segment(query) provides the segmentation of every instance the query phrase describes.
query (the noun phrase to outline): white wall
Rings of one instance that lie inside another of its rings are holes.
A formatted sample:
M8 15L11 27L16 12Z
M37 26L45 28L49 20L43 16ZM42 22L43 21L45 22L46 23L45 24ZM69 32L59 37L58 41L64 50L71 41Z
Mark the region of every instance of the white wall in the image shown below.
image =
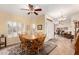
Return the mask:
M46 39L45 42L53 38L54 38L54 26L53 22L49 21L50 20L45 19L45 30L47 37L46 35Z
M5 34L5 36L8 32L8 24L7 26L8 21L13 21L19 23L21 23L25 25L30 24L32 24L32 20L31 22L32 19L28 19L30 18L26 16L26 17L14 14L13 14L6 12L1 12L0 10L0 34ZM20 42L19 38L18 37L14 37L10 38L7 37L7 44L9 45L14 44ZM35 23L36 26L41 24L42 25L43 25L45 21L43 20L45 20L44 17L45 16L38 16L37 18L33 18L36 20ZM43 32L44 31L44 27L41 31ZM26 32L28 31L26 30L25 28Z

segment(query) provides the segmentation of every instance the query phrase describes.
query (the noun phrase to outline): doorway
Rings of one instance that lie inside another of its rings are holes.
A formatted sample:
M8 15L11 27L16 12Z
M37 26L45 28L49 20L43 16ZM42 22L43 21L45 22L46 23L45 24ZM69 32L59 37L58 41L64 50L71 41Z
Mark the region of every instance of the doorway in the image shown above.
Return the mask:
M54 26L53 21L50 21L46 19L45 22L45 31L47 36L45 41L47 41L53 38L54 38Z

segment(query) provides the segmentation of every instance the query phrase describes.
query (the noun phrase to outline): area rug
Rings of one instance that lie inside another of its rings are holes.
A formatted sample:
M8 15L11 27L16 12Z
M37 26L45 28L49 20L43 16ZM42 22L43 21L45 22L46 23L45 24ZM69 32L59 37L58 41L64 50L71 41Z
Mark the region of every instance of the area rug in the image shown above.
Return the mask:
M53 43L53 40L51 38L49 41L45 42L44 47L45 48L38 53L40 54L30 54L33 55L47 55L57 47L57 45ZM1 52L4 54L8 53L6 54L8 55L30 55L21 50L20 45L21 44L18 44L13 47L6 50L5 53Z

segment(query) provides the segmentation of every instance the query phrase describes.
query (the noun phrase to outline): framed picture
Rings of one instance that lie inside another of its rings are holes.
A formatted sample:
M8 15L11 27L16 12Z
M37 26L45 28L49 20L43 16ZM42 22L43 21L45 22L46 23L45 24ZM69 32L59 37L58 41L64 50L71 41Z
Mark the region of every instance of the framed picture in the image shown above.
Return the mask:
M42 30L42 25L37 25L37 30Z

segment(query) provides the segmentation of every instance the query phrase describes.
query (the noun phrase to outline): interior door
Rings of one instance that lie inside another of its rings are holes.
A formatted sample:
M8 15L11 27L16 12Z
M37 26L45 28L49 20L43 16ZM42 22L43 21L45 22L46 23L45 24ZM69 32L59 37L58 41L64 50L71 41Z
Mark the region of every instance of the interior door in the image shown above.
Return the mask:
M47 41L52 38L54 38L54 26L53 22L52 22L48 20L46 20L45 23L45 30L47 35L46 40Z

